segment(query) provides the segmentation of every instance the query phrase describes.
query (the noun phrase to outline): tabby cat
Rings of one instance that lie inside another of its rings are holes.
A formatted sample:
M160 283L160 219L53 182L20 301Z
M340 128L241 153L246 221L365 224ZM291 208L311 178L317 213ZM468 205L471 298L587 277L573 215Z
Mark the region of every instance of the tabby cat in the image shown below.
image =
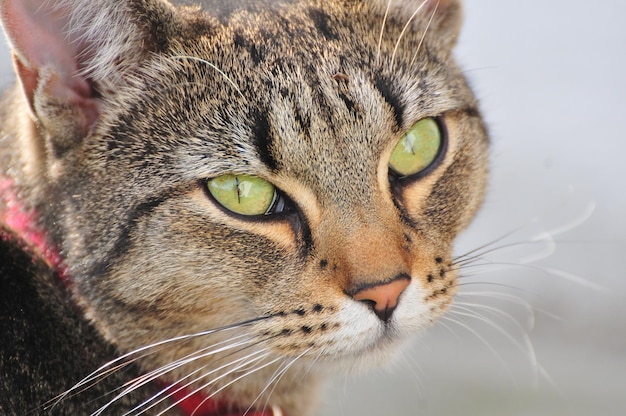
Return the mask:
M483 197L487 173L488 140L475 99L451 54L462 22L458 0L201 0L175 5L163 0L0 0L1 21L11 48L18 85L6 92L0 111L0 223L2 227L0 317L0 414L79 414L315 415L323 379L337 371L356 371L387 362L412 334L431 324L447 310L457 289L457 271L451 254L453 241L474 215Z

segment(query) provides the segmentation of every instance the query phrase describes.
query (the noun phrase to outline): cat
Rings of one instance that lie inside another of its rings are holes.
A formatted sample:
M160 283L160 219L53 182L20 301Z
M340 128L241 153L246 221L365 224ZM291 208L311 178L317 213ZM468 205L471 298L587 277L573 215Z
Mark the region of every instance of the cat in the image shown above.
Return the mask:
M457 289L457 271L451 253L455 236L469 224L484 198L488 172L488 136L475 98L451 54L461 26L462 8L459 0L369 0L199 1L176 5L165 0L1 0L0 13L19 82L6 92L0 111L1 326L2 330L0 414L231 414L309 416L316 414L324 379L338 371L359 371L388 362L413 334L430 325L447 310Z

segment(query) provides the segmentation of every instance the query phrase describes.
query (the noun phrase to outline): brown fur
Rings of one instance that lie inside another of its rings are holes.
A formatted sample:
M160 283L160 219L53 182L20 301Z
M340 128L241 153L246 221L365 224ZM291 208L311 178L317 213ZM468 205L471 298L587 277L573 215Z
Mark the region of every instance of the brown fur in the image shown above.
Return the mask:
M386 1L289 1L258 4L240 1L177 7L160 0L59 1L46 19L71 25L67 45L76 60L69 65L34 58L20 37L18 1L2 0L0 6L23 90L6 98L2 120L2 176L15 179L27 205L37 209L50 236L61 249L71 275L73 297L100 333L123 353L167 339L266 316L272 317L234 330L189 339L143 357L139 366L146 372L236 335L245 335L257 343L241 351L228 350L170 372L162 378L172 382L205 365L204 372L266 347L270 355L259 363L281 360L226 387L219 395L245 407L257 399L282 407L290 415L313 415L316 405L315 391L325 373L338 367L360 369L386 360L408 336L436 320L450 305L456 286L451 250L455 236L469 223L483 198L487 169L487 138L474 98L450 53L460 26L460 8L456 1L428 2L402 31L421 1L393 2L386 16ZM295 211L262 219L245 219L227 212L206 195L202 181L226 173L252 174L271 181L294 203ZM439 117L447 132L447 152L439 165L419 180L389 183L387 162L396 143L413 124L424 117ZM404 273L412 279L389 323L381 323L368 307L349 296L355 289L389 280ZM300 357L268 390L263 390L278 369ZM205 389L213 392L240 375L235 371Z

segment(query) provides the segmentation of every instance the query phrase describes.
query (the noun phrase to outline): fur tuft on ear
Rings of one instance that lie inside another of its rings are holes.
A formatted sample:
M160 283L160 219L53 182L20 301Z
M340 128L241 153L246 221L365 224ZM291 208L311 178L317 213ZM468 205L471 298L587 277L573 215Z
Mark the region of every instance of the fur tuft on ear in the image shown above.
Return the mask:
M57 155L65 152L86 135L97 120L101 111L101 96L107 91L111 91L124 83L126 78L147 54L164 46L163 31L171 28L174 17L171 6L163 0L124 1L114 0L93 1L89 0L0 0L0 18L11 47L16 71L29 107L33 115L52 141L52 152Z

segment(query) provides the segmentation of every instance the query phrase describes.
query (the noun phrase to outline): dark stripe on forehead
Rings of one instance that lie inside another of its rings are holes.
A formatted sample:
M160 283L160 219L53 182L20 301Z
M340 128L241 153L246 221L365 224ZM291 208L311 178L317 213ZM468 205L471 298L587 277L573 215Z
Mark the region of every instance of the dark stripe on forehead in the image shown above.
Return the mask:
M387 78L380 75L375 75L374 80L374 84L387 103L391 106L393 111L397 126L401 129L403 125L405 106L401 101L399 96L393 89L392 82Z
M235 33L234 38L234 44L238 47L247 50L250 56L254 63L258 65L265 57L265 53L262 46L259 46L252 41L248 39L240 33Z
M336 33L329 24L329 16L323 10L316 8L309 8L309 15L318 31L328 40L337 40L338 38Z
M272 152L273 142L270 129L270 125L268 120L267 113L262 109L254 109L251 115L254 124L252 126L254 138L254 144L257 149L259 158L270 170L275 171L278 169L278 162Z

